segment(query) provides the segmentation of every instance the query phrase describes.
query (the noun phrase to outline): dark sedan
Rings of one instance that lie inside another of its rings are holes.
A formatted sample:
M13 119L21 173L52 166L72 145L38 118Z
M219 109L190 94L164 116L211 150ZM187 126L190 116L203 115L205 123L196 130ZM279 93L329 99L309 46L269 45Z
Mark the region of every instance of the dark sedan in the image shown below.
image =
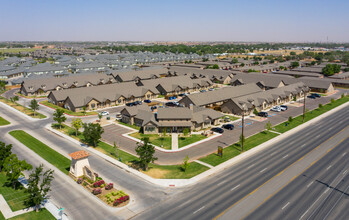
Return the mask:
M219 133L223 133L225 131L223 129L218 127L215 127L211 129L211 131Z
M228 130L233 130L234 129L234 125L232 124L225 124L221 127Z

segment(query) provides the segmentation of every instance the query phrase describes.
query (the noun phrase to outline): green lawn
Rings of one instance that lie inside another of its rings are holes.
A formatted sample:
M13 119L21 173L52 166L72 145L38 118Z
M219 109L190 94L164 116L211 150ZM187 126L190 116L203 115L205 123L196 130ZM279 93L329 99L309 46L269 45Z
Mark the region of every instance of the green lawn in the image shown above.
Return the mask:
M306 113L304 122L306 122L324 113L349 101L349 96L346 96L344 97L334 101L335 102L324 105L320 108L315 109ZM274 127L275 131L282 133L283 133L303 123L303 116L301 115L296 117L295 117L292 122L287 121L287 122L282 123Z
M43 208L44 209L40 209L39 212L36 212L34 211L20 215L17 216L9 219L10 220L55 220L54 216L50 213L47 209Z
M10 100L3 98L5 97L0 96L0 101L16 109L33 118L38 118L42 119L47 117L46 116L37 112L36 112L34 116L34 112L30 109L19 104L15 102L11 102Z
M0 126L7 125L11 123L9 122L3 118L1 116L0 118Z
M37 154L48 162L55 166L63 172L67 174L68 174L70 167L70 165L71 161L67 158L62 155L43 143L22 130L15 130L8 133L11 135L23 144L25 145L32 150Z
M119 121L116 122L118 123L125 126L132 128L139 131L140 129L141 128L135 125L132 125Z
M219 165L219 164L224 162L240 154L241 152L241 147L239 143L235 143L235 144L229 146L223 149L223 155L221 158L217 153L213 153L205 157L201 158L200 159L200 160L213 166ZM278 134L271 132L264 131L266 132L261 132L250 137L245 139L244 146L244 151L246 151L259 145L277 136L278 136Z
M21 210L21 209L29 207L24 202L29 196L29 194L25 192L25 191L24 187L20 184L18 182L16 190L12 188L12 185L10 186L7 185L7 178L5 173L4 172L0 172L0 193L4 198L7 202L12 210L13 211Z
M83 116L87 115L85 116L92 115L97 115L98 113L93 111L91 112L86 112L85 114L82 112L74 112L70 110L60 107L51 103L47 101L41 101L43 102L39 102L42 104L55 109L61 109L67 114L75 116Z
M240 119L239 117L235 117L230 115L224 115L226 116L222 117L223 119L227 117L232 121L234 121Z
M163 148L166 149L171 149L172 140L171 136L167 136L163 138L157 134L144 134L136 132L129 135L131 136L140 139L144 137L148 137L151 143L155 145L160 147L163 143ZM178 142L179 148L183 147L201 140L205 139L206 137L202 135L194 135L194 134L189 137L180 137L178 138Z

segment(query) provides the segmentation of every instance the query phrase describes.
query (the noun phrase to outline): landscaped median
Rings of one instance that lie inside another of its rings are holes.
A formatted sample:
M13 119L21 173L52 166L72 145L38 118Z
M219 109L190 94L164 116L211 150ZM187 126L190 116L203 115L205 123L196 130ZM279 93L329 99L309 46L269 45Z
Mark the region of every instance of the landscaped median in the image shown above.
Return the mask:
M92 111L80 112L74 112L70 110L60 107L51 103L47 101L43 101L39 103L45 106L49 107L56 110L59 109L63 110L65 114L67 114L73 116L84 116L97 115L98 113L93 111L91 112Z
M15 102L13 102L1 96L0 97L0 101L17 110L33 118L36 118L41 119L46 118L46 116L37 112L34 113L34 111L30 109Z
M31 207L25 202L27 201L29 197L29 193L25 191L25 188L19 183L17 183L17 185L16 189L13 189L12 186L7 184L7 178L5 173L1 172L0 173L0 193L4 198L12 211L13 212ZM9 219L43 219L56 219L45 209L40 209L40 211L38 212L33 211L23 214L17 216ZM5 220L5 219L2 213L0 211L0 220Z
M10 123L10 122L1 117L0 118L0 126L9 125Z
M184 172L181 165L158 165L153 163L149 164L149 168L146 172L139 168L139 159L135 156L119 149L118 150L118 155L116 156L114 147L102 141L98 143L97 147L91 147L103 153L108 156L121 161L123 163L151 177L161 179L188 179L193 177L209 169L209 168L205 166L195 162L191 162L189 168ZM75 130L65 124L61 130L56 125L51 127L83 143L86 143L83 136L79 131L78 136L75 136Z
M150 142L154 145L158 146L159 147L163 146L164 150L165 149L171 150L172 138L171 136L164 136L164 137L157 134L144 134L137 132L136 132L134 133L129 134L129 136L136 138L140 140L145 137L148 137ZM178 137L178 147L181 148L188 145L192 144L196 142L204 139L207 138L206 136L198 134L192 134L192 135L185 137L182 136Z

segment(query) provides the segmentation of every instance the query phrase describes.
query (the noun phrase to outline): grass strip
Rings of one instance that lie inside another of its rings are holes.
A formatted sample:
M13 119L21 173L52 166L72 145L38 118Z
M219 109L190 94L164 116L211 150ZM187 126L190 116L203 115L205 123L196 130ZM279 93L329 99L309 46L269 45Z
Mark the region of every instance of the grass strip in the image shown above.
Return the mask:
M9 125L10 123L10 122L1 117L0 118L0 126Z
M90 111L88 112L86 111L85 113L81 112L74 112L70 110L60 107L51 103L47 101L41 101L43 102L39 102L44 105L52 108L56 110L59 109L63 110L64 112L64 113L74 116L83 116L96 115L99 113L92 111L91 113Z
M11 107L16 109L33 118L37 118L41 119L46 118L46 116L40 113L37 112L36 111L34 116L34 111L30 109L15 102L11 102L11 101L1 96L0 97L0 101L10 106Z
M8 133L11 135L23 144L32 150L41 157L53 165L66 174L70 173L69 172L71 161L45 144L40 141L29 134L22 130L15 130Z

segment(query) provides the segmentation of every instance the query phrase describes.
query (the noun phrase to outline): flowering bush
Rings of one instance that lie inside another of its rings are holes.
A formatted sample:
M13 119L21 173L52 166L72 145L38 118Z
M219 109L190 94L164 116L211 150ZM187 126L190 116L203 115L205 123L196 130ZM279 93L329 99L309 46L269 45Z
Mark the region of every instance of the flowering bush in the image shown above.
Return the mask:
M106 185L105 188L107 190L109 190L113 188L113 183L110 183Z
M97 182L93 183L93 187L97 188L95 187L101 187L101 185L105 184L104 180L98 180L100 181L95 181Z
M98 189L93 189L92 192L94 195L97 195L102 193L102 191L99 187Z
M78 184L80 184L84 181L83 180L82 178L78 178L77 181Z
M118 199L114 200L113 205L114 206L116 206L120 204L129 200L129 196L128 195L124 195L126 196L123 196Z

